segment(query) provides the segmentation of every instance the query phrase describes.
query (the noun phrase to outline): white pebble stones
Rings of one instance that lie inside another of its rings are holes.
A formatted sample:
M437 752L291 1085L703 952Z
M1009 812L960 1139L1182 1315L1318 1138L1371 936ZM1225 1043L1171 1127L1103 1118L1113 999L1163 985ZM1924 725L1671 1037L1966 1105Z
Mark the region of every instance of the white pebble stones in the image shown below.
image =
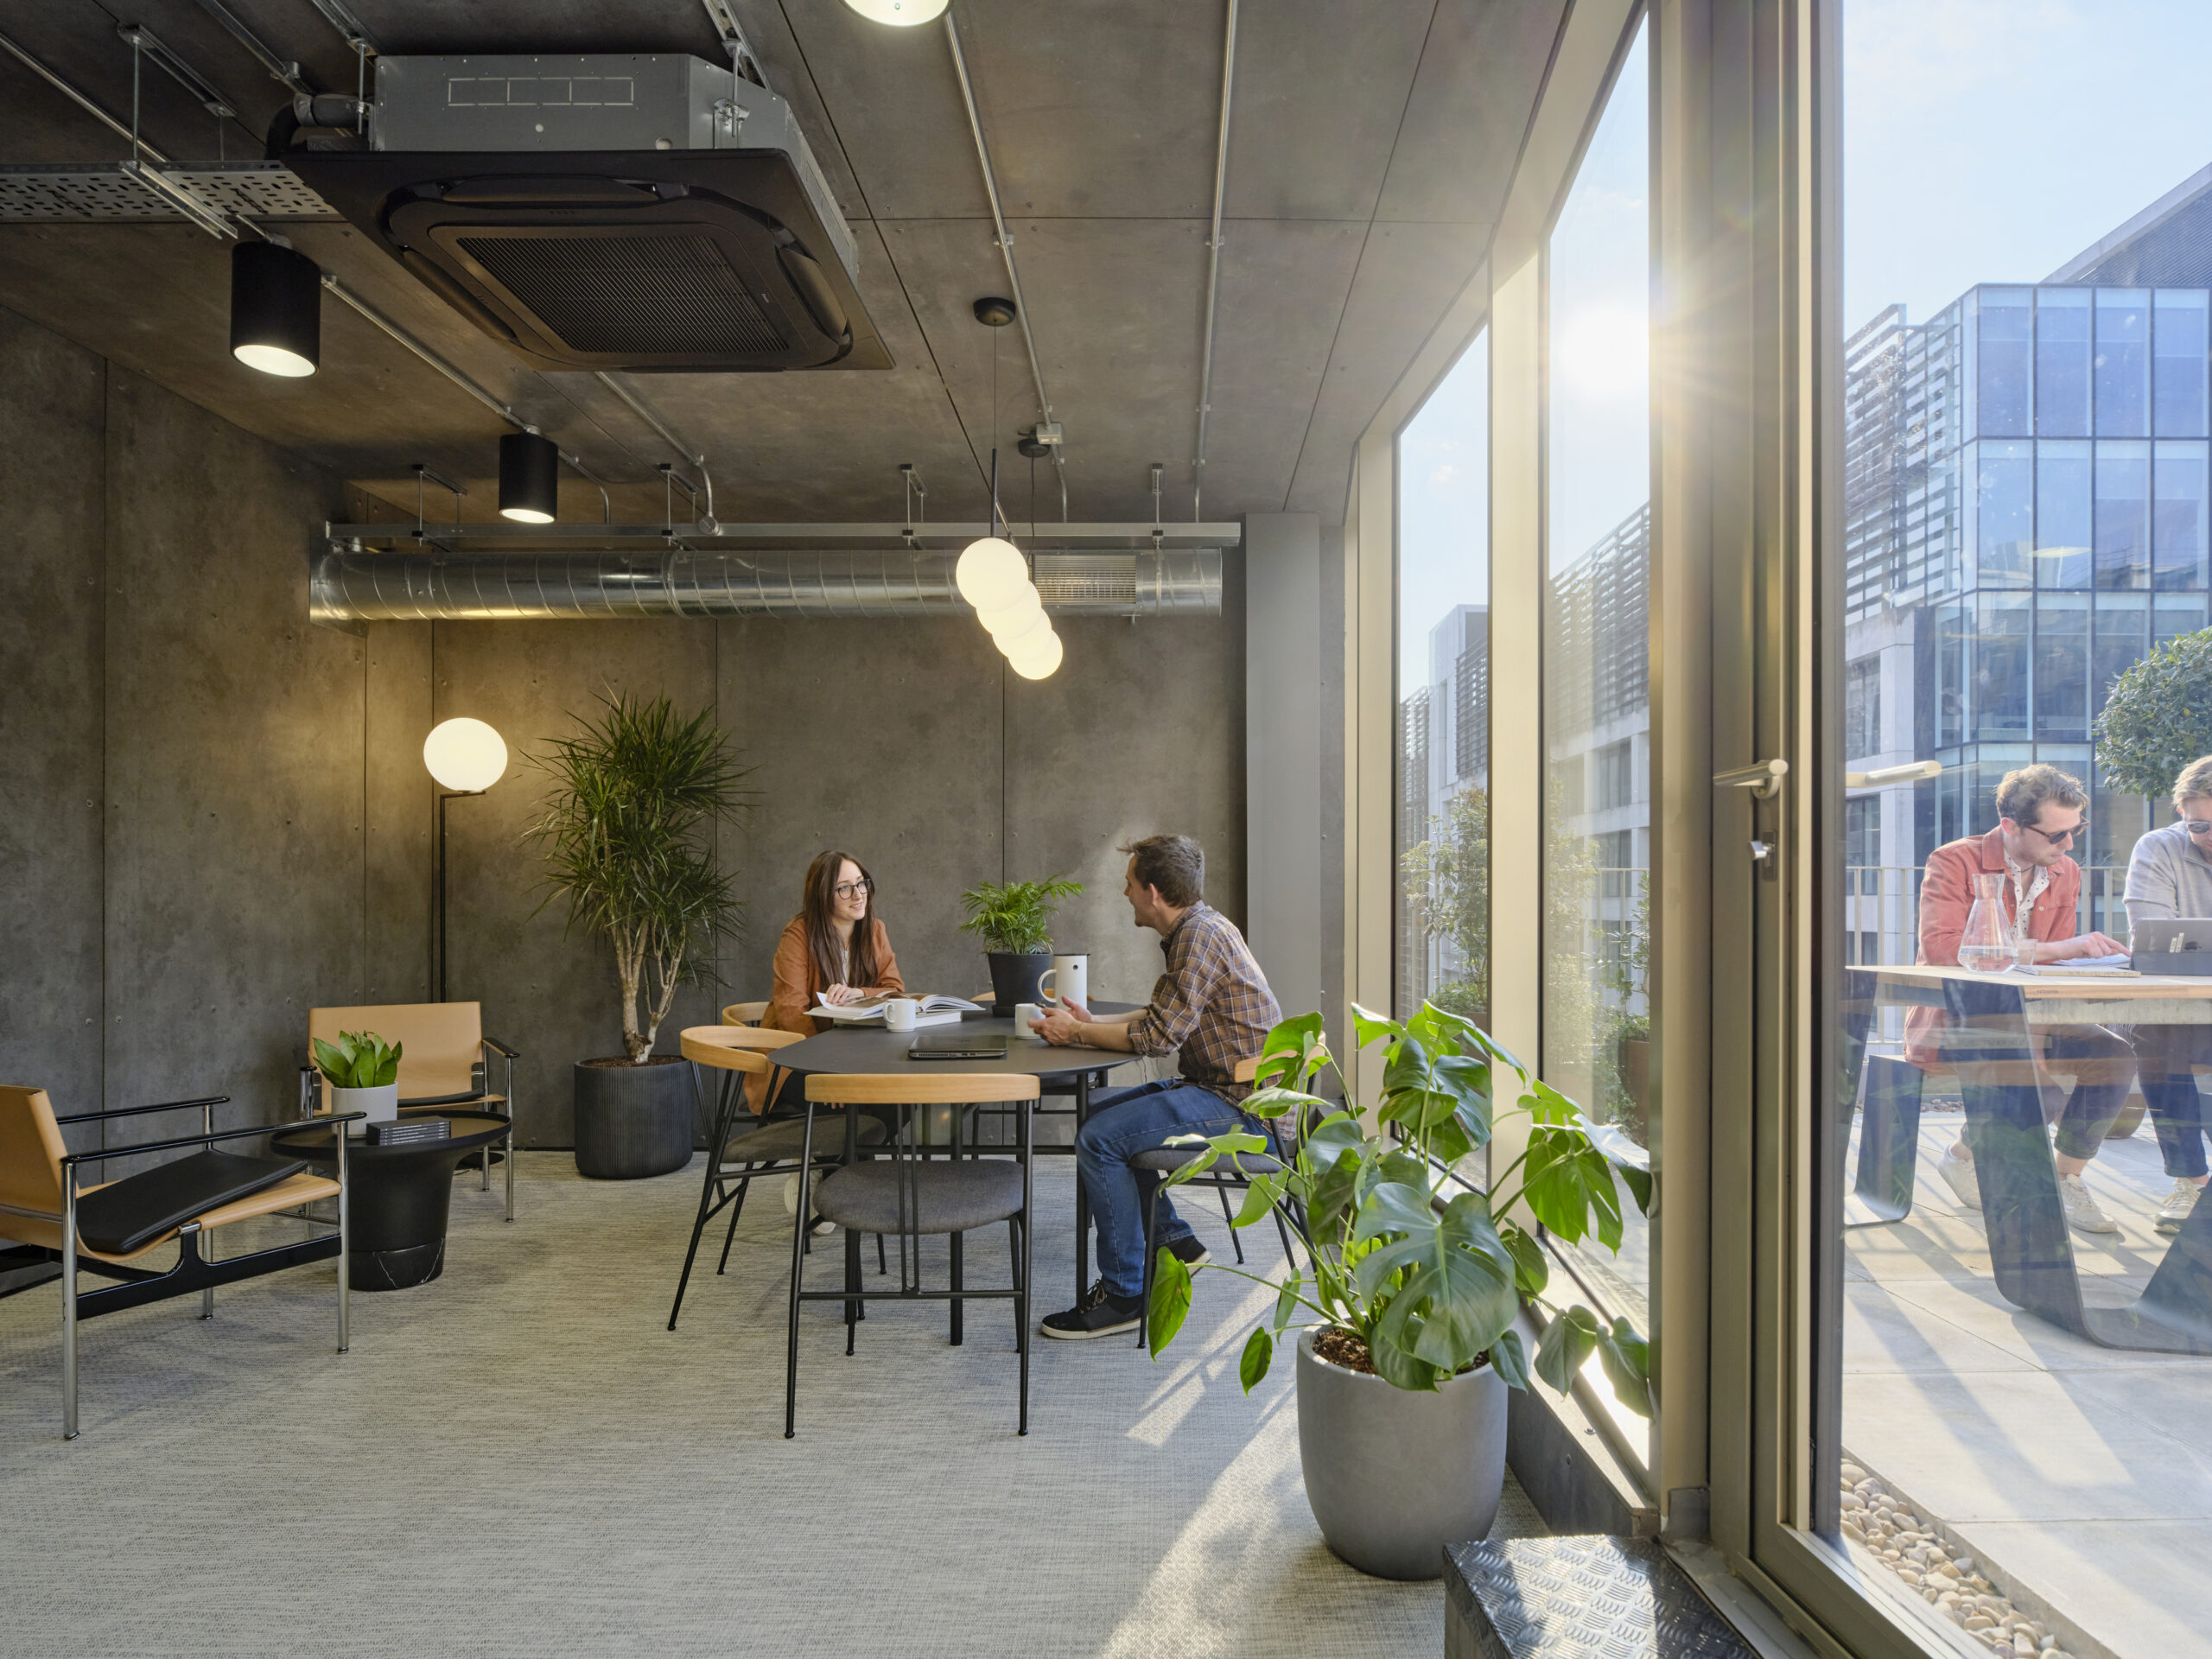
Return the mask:
M1841 1527L1845 1536L1882 1563L1949 1620L2002 1659L2072 1659L2044 1626L2018 1613L2010 1600L1996 1593L1972 1556L1959 1553L1936 1536L1924 1522L1856 1464L1846 1460L1841 1466Z

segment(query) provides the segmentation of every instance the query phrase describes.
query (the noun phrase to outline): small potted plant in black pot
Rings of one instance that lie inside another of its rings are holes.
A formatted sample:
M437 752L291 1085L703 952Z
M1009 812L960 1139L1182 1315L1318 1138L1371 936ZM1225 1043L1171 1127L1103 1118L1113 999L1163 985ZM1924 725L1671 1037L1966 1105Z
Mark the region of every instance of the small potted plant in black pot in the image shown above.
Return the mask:
M620 989L624 1054L584 1059L575 1066L575 1154L580 1173L601 1179L632 1179L663 1174L686 1166L693 1150L694 1100L682 1059L652 1053L657 1034L683 982L711 976L715 939L740 920L741 902L715 859L715 828L747 805L741 783L746 774L708 710L683 719L665 696L649 702L623 696L601 697L606 712L596 723L579 718L580 734L556 741L534 762L552 781L544 814L524 836L546 861L547 904L566 896L569 926L606 935L613 948Z
M969 917L960 928L980 937L986 949L996 1011L1009 1015L1018 1003L1039 1001L1039 983L1051 960L1050 923L1059 900L1081 894L1084 884L1057 874L1039 881L1001 884L981 883L962 895Z

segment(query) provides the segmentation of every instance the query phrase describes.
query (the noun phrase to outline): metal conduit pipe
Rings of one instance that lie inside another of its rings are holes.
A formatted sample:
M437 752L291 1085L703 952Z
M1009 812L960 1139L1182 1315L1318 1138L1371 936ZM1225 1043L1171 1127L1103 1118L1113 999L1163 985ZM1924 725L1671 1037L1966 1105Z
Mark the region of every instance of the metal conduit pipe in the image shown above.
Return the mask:
M11 37L0 32L0 48L14 56L30 71L121 137L129 141L134 137L131 125L110 111L89 93L74 85ZM171 158L142 137L137 142L137 154L143 158L166 166Z
M343 286L334 276L326 271L321 277L322 286L368 321L518 430L535 435L543 435L537 428L411 334ZM589 469L578 456L556 448L562 461L601 490L605 523L612 523L611 502L605 481Z
M697 524L702 531L711 535L719 526L715 514L712 481L704 452L696 452L675 435L666 424L637 397L606 372L597 372L594 378L607 387L677 452L683 461L699 470L704 491L704 507Z
M624 554L376 552L334 546L313 560L310 574L310 620L327 625L421 620L529 620L745 615L841 616L973 615L954 583L955 554L861 551L743 554L687 550ZM1060 615L1151 616L1218 614L1222 602L1222 558L1218 548L1102 555L1038 555L1036 579L1047 611Z
M991 162L952 10L948 8L942 19L980 164L998 243L1012 291L1011 295L1033 374L1041 419L1049 423L1055 418L1034 342L1009 233L1007 230ZM1069 518L1065 470L1059 444L1052 446L1052 456L1059 486L1064 523Z
M1202 355L1202 375L1193 465L1193 522L1199 521L1211 404L1211 384L1213 362L1227 152L1230 140L1235 66L1238 0L1228 0L1224 71L1211 231Z

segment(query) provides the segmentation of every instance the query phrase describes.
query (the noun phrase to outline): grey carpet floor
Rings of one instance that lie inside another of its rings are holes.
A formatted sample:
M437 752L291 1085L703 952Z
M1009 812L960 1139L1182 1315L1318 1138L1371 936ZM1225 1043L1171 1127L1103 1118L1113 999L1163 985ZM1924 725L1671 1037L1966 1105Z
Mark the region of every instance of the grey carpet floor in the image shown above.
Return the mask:
M432 1286L353 1299L353 1351L334 1352L333 1269L323 1263L224 1290L209 1323L189 1298L99 1319L84 1327L81 1439L59 1439L58 1287L0 1300L0 1655L306 1654L971 1656L1437 1656L1443 1650L1441 1589L1367 1579L1326 1551L1302 1496L1290 1363L1244 1398L1236 1354L1266 1291L1222 1274L1201 1274L1189 1328L1157 1365L1122 1341L1034 1344L1031 1435L1016 1439L1012 1315L972 1303L964 1345L947 1344L943 1304L873 1305L850 1359L834 1303L804 1311L798 1439L781 1438L788 1220L772 1190L747 1209L726 1277L696 1276L677 1332L663 1328L697 1192L697 1172L622 1185L584 1182L565 1154L524 1154L516 1224L469 1178L455 1184L447 1272ZM1072 1300L1072 1165L1040 1160L1036 1265L1043 1313ZM969 1283L1005 1282L1004 1234L970 1245ZM1510 1477L1495 1536L1542 1529ZM815 1256L809 1285L837 1283L836 1249ZM1281 1268L1274 1238L1247 1236L1262 1271ZM1226 1227L1198 1210L1195 1224L1226 1260Z

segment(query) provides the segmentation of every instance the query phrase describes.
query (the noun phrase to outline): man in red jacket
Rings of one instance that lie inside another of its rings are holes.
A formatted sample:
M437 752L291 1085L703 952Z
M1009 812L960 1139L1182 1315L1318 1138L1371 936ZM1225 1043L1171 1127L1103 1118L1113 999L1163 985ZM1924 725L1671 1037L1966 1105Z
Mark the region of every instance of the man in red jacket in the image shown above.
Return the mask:
M2039 764L2008 772L2000 782L1996 802L2000 823L1986 835L1962 838L1935 849L1927 861L1920 899L1918 963L1955 967L1974 899L1974 875L1999 873L2003 925L2015 944L2031 942L2037 963L2126 954L2127 946L2100 931L2076 932L2081 869L2068 852L2085 827L2087 794L2079 781L2055 766ZM2069 1224L2081 1232L2117 1232L2081 1178L2126 1097L2133 1076L2133 1051L2121 1038L2101 1026L2044 1028L2041 1052L2044 1066L2073 1073L2076 1087L2057 1111L2056 1090L2045 1076L2041 1090L2043 1116L2057 1118L2056 1163L2062 1201ZM1925 1007L1914 1008L1905 1027L1905 1058L1924 1067L1942 1058L1942 1014ZM1979 1211L1981 1198L1970 1152L1962 1135L1938 1162L1938 1170L1964 1205Z

